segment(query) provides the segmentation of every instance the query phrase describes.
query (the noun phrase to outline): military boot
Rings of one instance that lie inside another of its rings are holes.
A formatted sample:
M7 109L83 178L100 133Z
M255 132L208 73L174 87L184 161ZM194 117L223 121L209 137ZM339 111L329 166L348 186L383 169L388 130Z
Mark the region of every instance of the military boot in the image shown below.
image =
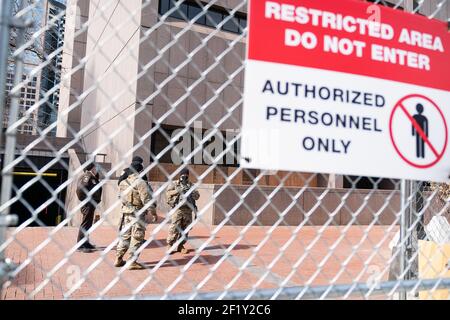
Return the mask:
M128 268L130 270L140 270L145 269L145 267L139 263L135 261L133 262L132 262Z
M170 255L175 254L173 253L178 252L172 248L172 245L168 245L167 247L167 251L169 254Z
M177 251L183 254L187 254L188 253L188 249L183 246L185 245L181 245L179 246Z
M121 267L125 265L127 263L125 262L127 261L123 260L123 256L117 256L114 264L115 267Z

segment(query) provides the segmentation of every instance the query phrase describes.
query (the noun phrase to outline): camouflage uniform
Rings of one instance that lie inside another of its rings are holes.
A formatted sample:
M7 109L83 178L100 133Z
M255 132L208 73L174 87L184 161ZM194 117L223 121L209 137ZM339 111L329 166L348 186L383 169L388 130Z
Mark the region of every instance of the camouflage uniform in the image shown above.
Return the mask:
M136 174L130 174L128 178L122 181L119 186L122 203L121 211L123 216L123 232L120 238L116 253L117 258L121 259L130 248L130 254L136 261L138 257L135 253L143 243L145 235L146 227L145 215L146 211L140 212L138 216L138 211L151 201L151 190L147 182L145 181ZM152 204L149 209L152 215L156 216L156 205Z
M199 199L200 195L197 190L193 190L189 195L194 201L193 203L189 203L183 198L182 194L187 192L192 188L193 184L189 181L185 184L181 183L180 180L176 180L168 189L166 193L167 200L167 204L173 208L177 206L180 201L184 201L185 204L181 204L177 210L173 214L171 218L171 223L168 234L167 241L168 246L171 246L181 238L184 238L179 245L178 250L183 247L187 240L189 234L183 231L192 223L192 216L193 210L196 210L195 205L195 201Z

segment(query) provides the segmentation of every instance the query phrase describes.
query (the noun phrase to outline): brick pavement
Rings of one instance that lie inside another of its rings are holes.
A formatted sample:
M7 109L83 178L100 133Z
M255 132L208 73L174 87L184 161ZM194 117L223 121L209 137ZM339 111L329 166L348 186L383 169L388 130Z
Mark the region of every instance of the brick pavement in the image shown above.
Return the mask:
M155 234L156 241L150 242L142 253L140 261L149 267L145 270L133 271L113 267L114 256L113 243L118 231L112 227L100 227L93 232L90 240L102 249L93 253L72 252L77 229L72 227L65 227L55 233L48 242L48 235L55 229L47 227L26 228L19 232L15 229L10 229L9 234L15 233L15 241L8 245L6 255L21 266L16 277L2 292L2 299L61 299L65 297L72 299L96 298L100 293L102 297L122 297L137 293L141 295L160 295L166 292L179 293L198 291L204 292L258 288L276 288L288 275L292 275L286 286L311 284L318 285L366 281L375 268L385 269L391 256L388 245L396 230L391 230L383 226L374 226L367 232L367 226L337 227L304 226L298 233L294 233L294 227L277 227L271 233L268 241L263 241L271 227L251 226L239 240L241 227L225 226L218 232L216 237L201 251L199 257L195 259L195 250L206 242L215 226L196 226L191 233L190 253L184 256L179 253L172 255L158 268L154 268L164 255L166 231L163 229ZM230 257L224 259L224 251L234 244ZM147 230L147 239L155 227L150 225ZM252 254L256 254L249 264L245 264ZM387 280L388 272L387 268L383 278ZM79 278L86 279L77 286ZM364 271L364 263L371 267ZM374 246L380 246L376 254ZM284 251L280 257L280 250Z

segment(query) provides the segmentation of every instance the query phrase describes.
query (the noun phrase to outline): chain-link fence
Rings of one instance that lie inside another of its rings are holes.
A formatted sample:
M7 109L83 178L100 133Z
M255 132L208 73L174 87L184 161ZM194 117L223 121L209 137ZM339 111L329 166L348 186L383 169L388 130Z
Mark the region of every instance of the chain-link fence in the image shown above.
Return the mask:
M244 169L240 167L240 137L247 29L247 0L178 1L168 0L2 0L1 4L0 95L2 134L2 178L0 228L0 279L2 299L152 298L222 299L342 298L347 299L419 299L448 297L449 228L448 189L446 185L369 177ZM373 2L444 21L450 18L450 3L446 0L373 1Z

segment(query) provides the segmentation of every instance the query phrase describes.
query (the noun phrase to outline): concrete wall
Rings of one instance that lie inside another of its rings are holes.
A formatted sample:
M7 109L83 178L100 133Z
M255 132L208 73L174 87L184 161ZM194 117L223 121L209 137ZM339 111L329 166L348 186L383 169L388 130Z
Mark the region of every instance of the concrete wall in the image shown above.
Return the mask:
M86 54L87 28L85 24L88 20L89 14L89 0L67 0L64 42L61 75L61 82L57 132L57 137L72 137L80 130L81 114L81 106L76 102L84 91L84 76L85 72L84 67L79 68Z
M419 10L420 14L424 15L428 17L432 15L437 11L438 5L442 5L440 9L434 16L434 18L446 22L450 16L450 4L448 1L436 0L428 0L424 1L416 1L418 2L422 2ZM397 6L398 5L408 11L412 11L414 7L413 6L413 0L398 1L396 0L387 0L386 2L393 4Z
M395 222L396 216L400 209L400 193L396 191L383 191L335 189L313 188L302 189L298 188L284 188L277 190L272 187L260 187L249 192L247 186L239 186L227 187L218 194L219 186L215 186L216 202L213 220L215 224L219 224L225 218L225 214L233 212L229 217L230 221L226 224L247 225L253 218L252 212L259 213L255 225L274 225L285 211L284 220L280 225L297 225L303 222L307 225L323 225L332 217L331 225L348 225L352 220L352 213L359 213L352 224L367 225L373 222L376 213L378 220L376 224L389 225ZM240 197L245 194L245 204L239 202Z
M220 130L240 128L241 119L241 107L231 112L227 111L242 97L243 83L243 71L237 73L233 81L222 90L218 90L242 65L245 54L245 43L243 39L233 47L230 53L222 57L218 65L206 74L206 78L195 85L195 81L202 77L201 73L211 67L230 44L238 36L227 32L219 32L205 43L201 42L211 33L212 29L207 27L196 25L189 26L189 31L184 32L188 23L171 18L167 19L166 23L157 28L147 36L143 35L158 22L158 1L154 1L143 9L141 23L142 27L141 34L143 42L140 47L139 58L141 63L139 71L145 70L145 75L140 78L137 85L137 98L146 108L135 120L135 129L134 144L142 142L143 146L135 152L145 159L149 159L150 137L142 139L143 135L151 129L151 124L158 119L160 123L184 127L188 122L193 127L193 121L198 121L203 128L211 128L222 119L228 117L220 126ZM219 1L214 4L232 8L240 1ZM182 67L188 54L194 53L192 60ZM205 105L212 97L217 97L200 113L200 107ZM178 38L175 44L167 46L174 38ZM164 83L160 92L156 88ZM176 77L166 82L174 73ZM241 11L246 10L244 5ZM156 63L150 63L156 59Z
M257 225L264 225L269 226L273 225L283 216L280 226L286 225L293 226L301 224L308 225L324 225L331 219L330 225L369 225L373 222L377 225L385 225L400 224L400 191L390 190L335 189L317 188L295 188L285 187L278 190L272 187L260 187L249 190L249 186L229 186L222 190L221 186L216 185L213 192L215 199L212 221L216 225L222 222L228 214L229 220L226 225L247 225L257 214L257 218L252 224ZM425 191L426 207L423 219L423 225L428 224L432 217L441 213L450 223L450 210L443 209L445 204L436 197L429 199L429 193ZM240 201L245 194L245 204Z
M429 1L424 1L421 7L420 11L423 15L428 16L429 16L435 13L437 8L439 4L443 7L438 11L434 17L435 18L447 22L450 16L450 3L447 1L444 2L440 0L427 0Z
M176 44L166 49L159 59L167 61L171 68L162 62L155 65L153 78L140 80L149 82L138 86L141 88L149 88L152 82L157 86L165 82L173 73L173 69L177 70L177 76L167 82L162 91L153 101L152 115L156 119L160 118L172 109L172 113L162 119L162 123L171 125L182 126L189 122L198 121L202 128L210 128L217 124L221 130L240 128L241 118L241 106L229 112L242 96L243 84L243 70L238 72L245 55L245 44L243 40L234 45L234 49L222 56L216 65L216 59L222 55L230 45L231 41L239 36L221 31L204 43L201 42L212 32L210 28L194 25L190 30L180 35ZM187 23L173 20L157 29L153 35L143 45L149 48L153 45L160 49L170 42L184 29ZM144 63L152 59L155 52L150 50L142 50L141 58ZM191 62L181 67L187 55L195 51ZM214 64L203 80L196 83L203 73ZM233 75L232 81L224 87L224 83L230 80L231 75ZM146 97L146 92L138 93L140 97ZM205 108L199 115L201 106ZM219 121L226 118L224 122Z
M76 194L77 181L80 175L77 172L81 165L81 164L76 153L73 149L68 149L69 161L68 180L70 183L67 187L65 203L66 218L70 218L69 224L70 226L79 225L81 221L81 214L78 209L79 201Z
M141 0L132 0L122 1L116 6L112 4L102 11L105 2L90 0L89 18L90 24L88 33L86 54L87 58L86 71L84 79L84 90L90 92L82 104L81 126L86 132L83 139L87 153L103 153L107 154L106 162L110 162L117 174L131 160L135 128L133 123L136 104L136 75L138 71L138 58L140 31L140 10Z

